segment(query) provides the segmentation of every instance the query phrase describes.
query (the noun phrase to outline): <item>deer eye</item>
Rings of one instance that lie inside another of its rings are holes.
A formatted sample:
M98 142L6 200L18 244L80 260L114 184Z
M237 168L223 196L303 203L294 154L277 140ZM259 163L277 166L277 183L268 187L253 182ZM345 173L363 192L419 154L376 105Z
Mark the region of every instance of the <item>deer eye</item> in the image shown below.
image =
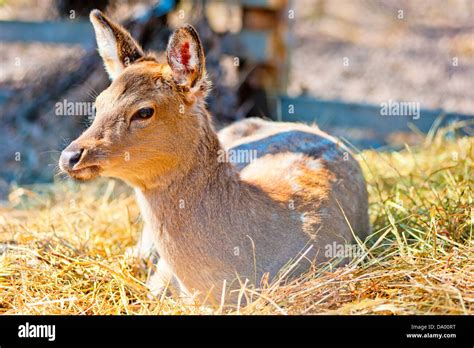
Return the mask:
M141 119L148 119L152 117L154 113L154 109L152 108L141 108L133 115L132 120Z

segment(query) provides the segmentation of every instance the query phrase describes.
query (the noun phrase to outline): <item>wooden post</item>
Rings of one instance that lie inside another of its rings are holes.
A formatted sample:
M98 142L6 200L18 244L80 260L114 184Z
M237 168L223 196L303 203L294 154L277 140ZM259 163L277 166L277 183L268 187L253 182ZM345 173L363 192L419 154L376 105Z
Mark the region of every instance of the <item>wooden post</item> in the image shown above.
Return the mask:
M264 60L259 63L259 67L262 71L259 73L262 87L269 92L273 93L277 92L281 92L286 90L288 75L288 51L287 46L288 24L288 0L242 0L242 10L243 16L242 20L243 26L242 31L255 34L266 33L266 56Z
M275 107L269 105L269 96L275 96L286 92L289 68L289 53L287 48L288 40L288 0L240 0L236 2L241 6L242 18L242 26L241 31L235 34L227 34L222 39L222 49L224 53L238 57L240 61L239 70L242 82L238 92L241 107L237 117L253 116L276 117L274 112Z

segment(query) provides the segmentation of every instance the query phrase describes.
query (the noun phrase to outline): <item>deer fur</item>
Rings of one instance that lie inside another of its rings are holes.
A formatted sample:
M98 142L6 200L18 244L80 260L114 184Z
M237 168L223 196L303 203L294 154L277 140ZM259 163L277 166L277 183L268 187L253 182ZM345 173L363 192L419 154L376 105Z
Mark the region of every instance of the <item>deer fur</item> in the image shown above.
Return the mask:
M293 123L277 123L256 119L248 119L236 123L216 134L204 102L210 86L206 73L204 53L197 32L188 24L176 30L171 37L167 49L167 62L159 62L153 55L145 54L124 28L114 23L98 10L93 10L90 17L95 29L100 54L112 81L111 85L98 96L96 102L96 117L90 127L63 151L59 166L72 177L83 181L102 176L118 178L135 188L137 200L145 223L142 250L148 250L152 243L159 256L158 269L150 285L156 292L172 281L183 294L197 293L197 297L219 302L224 288L228 291L240 288L243 283L258 286L263 278L274 279L284 267L296 259L301 259L291 272L294 277L309 269L311 265L330 260L324 251L326 245L353 243L356 235L362 239L369 233L368 209L366 184L358 163L342 144L316 127ZM227 155L235 150L252 151L257 157L249 163L230 162ZM141 118L143 108L153 109L153 116Z

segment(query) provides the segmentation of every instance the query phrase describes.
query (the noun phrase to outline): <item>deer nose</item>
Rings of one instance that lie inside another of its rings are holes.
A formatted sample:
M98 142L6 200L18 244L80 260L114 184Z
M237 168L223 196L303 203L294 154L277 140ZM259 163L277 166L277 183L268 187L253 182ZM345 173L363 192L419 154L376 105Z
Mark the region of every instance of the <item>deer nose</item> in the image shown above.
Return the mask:
M70 150L66 148L66 149L62 151L60 158L60 161L64 169L72 169L80 160L84 151L84 149L74 149Z
M69 155L69 165L72 167L79 162L80 159L82 155L83 151L83 149L80 149L80 150L73 152Z

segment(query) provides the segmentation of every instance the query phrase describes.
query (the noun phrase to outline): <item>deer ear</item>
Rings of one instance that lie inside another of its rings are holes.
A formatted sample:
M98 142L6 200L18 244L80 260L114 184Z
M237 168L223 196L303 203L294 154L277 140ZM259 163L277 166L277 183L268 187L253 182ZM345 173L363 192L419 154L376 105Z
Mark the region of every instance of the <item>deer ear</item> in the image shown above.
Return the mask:
M106 70L113 81L127 66L143 56L143 51L139 45L123 27L115 23L108 18L99 10L93 10L90 14L90 19L93 25L95 33L99 52L104 62Z
M185 86L192 90L201 88L201 82L206 81L205 62L204 52L199 37L196 31L191 25L187 24L174 32L170 38L167 48L167 59L168 63L171 68L175 82L179 85Z

